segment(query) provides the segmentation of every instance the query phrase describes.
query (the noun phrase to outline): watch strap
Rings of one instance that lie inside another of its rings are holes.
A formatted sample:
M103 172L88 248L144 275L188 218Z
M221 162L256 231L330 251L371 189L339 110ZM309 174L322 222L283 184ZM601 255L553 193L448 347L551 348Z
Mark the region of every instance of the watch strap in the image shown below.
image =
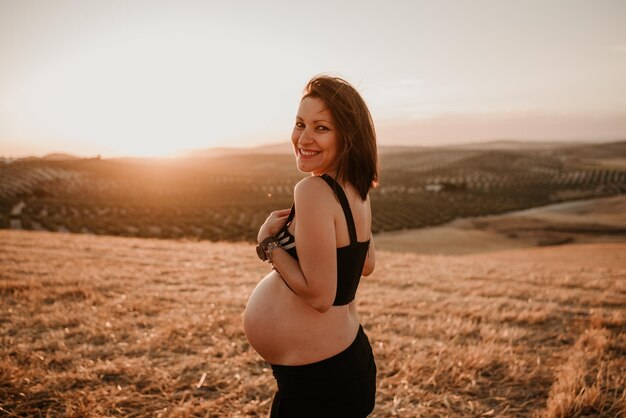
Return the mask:
M262 261L267 261L271 262L271 251L276 248L280 246L275 236L271 235L260 242L257 248L257 253Z
M267 260L271 263L273 263L272 256L272 251L279 247L280 247L280 243L276 240L272 240L274 241L270 241L264 249L266 257Z

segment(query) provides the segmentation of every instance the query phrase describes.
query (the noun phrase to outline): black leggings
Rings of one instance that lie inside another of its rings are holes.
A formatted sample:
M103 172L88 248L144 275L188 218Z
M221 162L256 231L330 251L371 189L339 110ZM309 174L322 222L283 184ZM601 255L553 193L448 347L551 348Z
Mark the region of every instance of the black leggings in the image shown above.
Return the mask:
M270 418L305 418L309 417L322 418L363 418L373 411L375 403L376 381L376 367L370 343L361 325L356 337L348 348L340 353L329 358L314 363L298 366L271 365L278 387L272 403Z

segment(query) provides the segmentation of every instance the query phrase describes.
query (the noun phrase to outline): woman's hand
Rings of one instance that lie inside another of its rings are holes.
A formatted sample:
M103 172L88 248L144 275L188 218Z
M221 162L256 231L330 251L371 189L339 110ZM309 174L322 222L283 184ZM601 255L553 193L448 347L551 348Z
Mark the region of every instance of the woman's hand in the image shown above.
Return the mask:
M259 243L268 237L272 235L276 235L280 230L286 223L288 215L289 215L290 209L284 209L271 212L267 219L261 227L258 234L257 239Z

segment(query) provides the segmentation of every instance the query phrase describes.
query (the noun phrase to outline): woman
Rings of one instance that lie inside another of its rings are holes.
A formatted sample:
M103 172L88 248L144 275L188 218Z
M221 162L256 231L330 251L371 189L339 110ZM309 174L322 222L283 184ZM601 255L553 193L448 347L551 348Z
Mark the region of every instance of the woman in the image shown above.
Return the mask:
M370 344L359 322L354 299L361 276L368 276L374 270L375 254L371 233L371 210L368 192L378 179L376 139L371 116L361 96L350 84L340 78L318 76L308 82L301 100L291 138L299 171L312 173L296 185L294 192L295 202L291 209L273 211L259 230L257 251L261 259L269 261L274 268L257 286L250 297L244 315L244 328L250 344L272 367L278 386L272 405L271 417L339 417L346 418L367 416L373 409L375 400L376 368Z

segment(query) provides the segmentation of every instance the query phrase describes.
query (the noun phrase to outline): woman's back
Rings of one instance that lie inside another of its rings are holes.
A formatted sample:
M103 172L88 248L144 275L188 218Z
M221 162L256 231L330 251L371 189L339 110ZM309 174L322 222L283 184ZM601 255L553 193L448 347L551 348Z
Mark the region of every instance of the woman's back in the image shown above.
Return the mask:
M370 243L370 236L366 240L358 239L357 229L352 207L356 207L356 211L358 215L359 225L365 234L369 235L371 219L368 201L361 200L359 195L354 191L352 204L344 191L348 187L342 187L337 181L327 174L323 174L319 177L324 180L333 191L341 207L341 213L334 213L334 219L336 242L337 285L335 298L332 306L339 306L348 304L354 299L363 269ZM295 205L293 205L285 225L277 235L278 242L293 258L298 259L295 235ZM331 201L328 206L336 206ZM305 218L300 222L308 222ZM348 239L347 243L343 244Z

